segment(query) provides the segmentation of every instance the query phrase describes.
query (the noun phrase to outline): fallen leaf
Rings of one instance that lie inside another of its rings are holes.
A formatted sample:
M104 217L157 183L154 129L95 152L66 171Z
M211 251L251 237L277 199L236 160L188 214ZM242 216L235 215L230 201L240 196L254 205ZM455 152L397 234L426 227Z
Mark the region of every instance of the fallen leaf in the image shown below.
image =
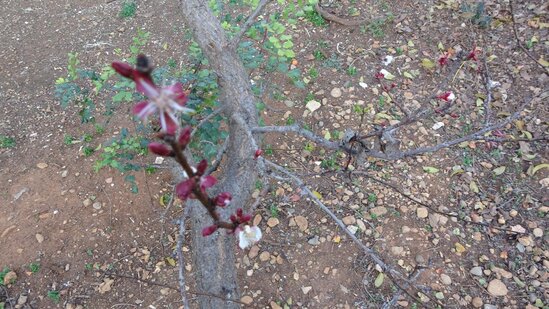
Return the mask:
M544 164L540 164L533 167L532 166L527 170L528 175L532 176L536 175L534 174L541 169L545 168L549 168L549 164L547 163L542 163Z
M376 278L374 284L375 287L378 288L383 284L384 278L384 273L382 273L380 272Z
M500 175L504 173L506 169L506 167L505 166L502 166L495 168L493 171L495 175Z
M426 172L432 174L439 172L439 169L435 168L436 167L424 166L423 169Z
M177 263L174 258L170 257L166 257L166 261L169 262L167 263L173 267L174 267L178 264Z
M471 181L469 185L471 191L473 191L475 193L479 193L479 189L478 186L475 181Z
M425 69L430 70L434 69L436 65L434 62L427 58L423 58L421 62L421 64Z
M384 69L383 69L379 71L381 72L379 73L382 73L385 79L389 80L393 80L395 77L395 76L386 70Z
M456 241L455 246L456 253L460 254L466 251L465 247L461 244L457 242Z
M112 284L114 283L114 279L109 278L105 278L102 283L98 286L98 292L101 294L103 294L110 291L112 288Z

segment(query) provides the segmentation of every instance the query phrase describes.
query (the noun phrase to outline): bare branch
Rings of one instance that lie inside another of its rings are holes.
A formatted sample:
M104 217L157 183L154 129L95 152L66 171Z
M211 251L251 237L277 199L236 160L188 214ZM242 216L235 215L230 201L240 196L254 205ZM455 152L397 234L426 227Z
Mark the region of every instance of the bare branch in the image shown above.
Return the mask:
M271 0L261 0L258 5L254 11L248 18L242 26L240 31L233 39L231 43L232 47L235 48L237 47L243 36L245 34L255 21L256 19L261 13L264 8L270 1Z
M217 152L215 160L211 166L206 170L205 175L209 175L215 171L216 171L220 164L222 160L224 154L226 153L228 145L229 138L227 137L224 142L223 144Z
M458 138L437 144L433 146L418 148L403 152L397 152L388 154L377 152L369 152L368 155L372 157L389 160L398 160L407 157L414 156L426 153L430 153L459 144L466 141L477 140L482 140L486 137L482 135L489 132L500 128L520 117L521 112L536 98L542 96L540 95L528 100L519 106L516 112L502 121L489 126L486 126L479 130L473 133L460 138Z
M185 271L185 261L182 249L185 236L185 222L188 216L189 212L189 207L190 206L186 205L184 212L180 219L179 226L179 231L177 245L177 251L179 271L179 277L178 281L179 285L179 289L184 309L188 309L189 307L188 300L186 296Z
M411 286L410 281L399 272L384 262L375 250L363 244L355 235L350 232L342 221L326 206L317 198L301 179L281 166L269 160L262 158L266 165L291 178L294 183L300 187L302 191L308 195L314 203L322 209L326 214L330 216L339 227L350 237L352 241L360 247L374 262L380 266L387 276L396 285L414 300L421 303L421 301L414 295L410 293L402 286L396 280L395 276L400 277L405 282L406 286Z
M545 74L549 74L549 70L542 65L526 48L522 43L520 40L517 29L516 24L514 11L513 4L513 0L509 0L510 13L511 13L512 26L515 38L517 42L517 44L527 56L535 62L545 73Z
M494 88L494 81L492 81L487 62L485 54L482 58L482 62L484 67L484 77L485 81L486 97L483 101L484 115L484 125L486 126L489 124L491 115L491 109L490 105L492 100L492 88Z
M352 174L362 175L374 181L391 189L407 199L419 205L429 209L435 213L448 217L452 217L464 223L469 224L482 226L514 234L526 234L524 233L515 231L491 225L487 223L470 221L462 219L458 214L440 211L433 206L423 202L417 199L412 196L405 193L394 185L384 181L371 175L366 172L362 171L353 171Z
M402 294L402 290L399 290L395 292L391 301L387 302L383 305L382 309L388 309L395 305L398 300ZM409 278L410 282L415 282L420 275L426 267L419 267L421 268L416 268L414 272L411 274Z

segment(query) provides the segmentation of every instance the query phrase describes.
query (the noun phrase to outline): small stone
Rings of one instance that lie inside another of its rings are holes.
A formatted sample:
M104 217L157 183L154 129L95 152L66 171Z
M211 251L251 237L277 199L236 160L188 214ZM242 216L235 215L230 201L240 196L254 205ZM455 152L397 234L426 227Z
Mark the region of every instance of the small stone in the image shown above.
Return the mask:
M44 169L48 167L48 164L43 162L39 163L38 162L37 167L40 169Z
M92 205L92 203L91 199L88 198L84 200L83 203L84 206L87 207L91 205Z
M22 308L25 303L27 302L28 298L29 297L25 294L21 294L18 299L17 302L18 307L21 308Z
M391 252L395 255L398 256L402 255L403 251L404 253L404 248L399 246L395 246L391 248Z
M295 223L298 227L300 231L304 232L308 227L308 222L306 218L302 216L296 216L294 219Z
M365 224L362 220L358 219L356 223L361 231L366 231L367 229Z
M246 305L250 305L253 301L253 298L251 296L245 295L247 296L243 296L240 300L242 302L246 304Z
M99 202L94 202L96 203L93 203L92 207L97 210L100 210L102 206L103 205Z
M319 101L311 100L306 104L306 108L311 112L313 112L320 108L321 107L321 103L317 102Z
M495 305L489 304L485 304L484 307L484 309L497 309L499 308Z
M421 207L417 208L417 216L420 218L427 218L428 216L428 209L424 207Z
M452 282L451 278L447 275L445 274L441 274L441 282L446 285L450 285Z
M111 177L107 178L106 177L105 181L107 184L111 184L113 182L113 178Z
M271 309L282 309L282 307L275 302L273 301L270 302Z
M258 255L259 251L259 247L257 245L253 245L255 246L252 246L248 254L248 257L251 259L255 258Z
M320 237L316 235L314 236L308 240L308 243L311 245L319 245L320 243L319 238Z
M355 223L356 222L356 218L353 216L347 216L342 219L342 220L345 225L351 225Z
M507 287L506 286L501 280L497 279L493 279L488 285L487 289L489 293L493 296L503 296L507 295L508 291Z
M272 228L278 225L279 223L279 222L278 218L277 218L272 217L268 219L267 224L268 226Z
M478 266L477 267L473 267L470 271L471 274L477 276L483 276L483 271L482 267Z
M311 286L306 286L308 287L303 287L301 288L303 293L306 295L310 292L312 288Z
M478 297L474 297L472 301L472 303L473 307L478 308L479 308L483 305L483 301L482 298Z
M270 254L270 253L265 251L263 252L259 255L259 257L260 261L265 262L269 260L271 255Z
M408 233L412 230L407 226L402 226L402 232L403 234Z
M347 225L347 229L351 234L355 235L358 230L358 227L354 225L349 225L348 227Z
M370 211L371 214L374 215L378 217L383 215L387 213L388 211L386 207L380 206L379 206L372 208Z
M540 228L535 228L533 231L533 235L538 238L542 237L543 235L544 234L542 229Z
M67 177L68 173L68 170L64 170L63 172L62 170L61 177L63 178Z
M38 233L35 236L36 239L38 243L42 243L44 240L44 236L42 234Z
M341 97L342 93L341 89L339 88L333 88L330 93L332 97L337 98Z

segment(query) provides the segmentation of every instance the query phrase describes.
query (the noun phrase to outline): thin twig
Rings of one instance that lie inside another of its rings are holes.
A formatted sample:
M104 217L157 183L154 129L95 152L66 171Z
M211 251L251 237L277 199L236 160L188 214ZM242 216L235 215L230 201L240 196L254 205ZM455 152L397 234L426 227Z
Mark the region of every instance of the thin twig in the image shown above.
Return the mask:
M216 155L216 157L212 164L208 168L205 173L205 175L209 175L215 171L216 171L219 166L221 162L223 157L227 150L229 139L229 137L227 137L224 142L223 144L218 151Z
M494 82L492 81L487 62L486 57L487 56L483 54L482 61L484 68L484 77L485 81L486 97L483 101L484 115L484 124L485 126L489 125L490 120L491 116L491 109L490 105L492 100L492 89L494 86Z
M509 4L511 16L512 26L515 38L517 42L517 44L527 56L531 59L541 68L542 68L545 73L545 74L549 74L549 69L545 68L526 48L522 43L519 37L515 19L515 17L513 5L513 0L509 0Z
M249 211L250 213L254 213L256 209L259 205L265 195L269 192L271 188L269 184L268 184L266 185L265 185L252 205L250 206Z
M260 2L254 11L248 18L242 26L240 31L233 39L231 43L231 47L236 48L241 40L244 34L245 34L255 21L256 19L261 13L264 8L269 2L271 0L261 0Z
M463 219L457 214L440 211L433 206L423 202L404 192L394 185L387 182L371 175L364 171L353 171L352 174L362 175L378 183L391 189L396 192L402 196L419 205L427 208L436 213L447 217L451 217L455 218L459 221L468 224L483 226L489 228L516 234L527 234L520 232L516 231L491 225L487 223L470 221Z
M224 110L224 106L221 107L215 110L200 121L192 131L191 134L191 138L194 137L194 136L200 127L202 126L208 121L212 118L219 114Z
M408 295L417 302L422 303L417 297L409 292L401 286L393 275L400 277L404 281L409 284L408 280L401 274L383 261L375 250L363 244L355 235L350 232L342 221L326 206L321 202L305 184L301 179L281 166L263 158L261 158L265 163L265 164L286 175L291 178L294 183L300 187L302 191L308 195L314 203L322 209L326 214L330 216L335 223L350 237L352 241L360 247L374 262L380 266L387 276L395 285L401 289Z
M160 283L132 276L115 273L110 271L97 270L95 271L100 272L107 276L113 276L124 279L128 279L151 285L156 286L162 287L177 291L180 289L172 285ZM188 293L190 294L220 299L222 300L240 304L246 306L246 304L240 301L226 298L224 297L209 293L195 291L189 290Z
M391 300L392 301L387 302L383 305L382 309L388 309L395 305L398 300L401 296L402 294L402 290L397 290L394 294ZM410 282L415 282L420 275L426 267L419 267L414 270L414 271L409 277Z
M185 237L185 222L188 216L189 212L189 205L186 205L184 212L180 219L179 226L179 231L177 245L177 251L179 274L178 281L179 285L179 289L181 296L182 302L185 309L189 309L188 299L186 295L185 265L185 261L182 248Z

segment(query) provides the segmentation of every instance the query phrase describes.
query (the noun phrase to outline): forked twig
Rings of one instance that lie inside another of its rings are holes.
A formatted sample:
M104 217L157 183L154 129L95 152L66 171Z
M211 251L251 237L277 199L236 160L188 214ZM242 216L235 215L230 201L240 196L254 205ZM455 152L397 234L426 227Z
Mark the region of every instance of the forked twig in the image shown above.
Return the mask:
M268 3L271 0L261 0L260 2L254 11L248 18L242 26L240 31L233 39L231 43L232 47L236 48L238 44L241 40L243 36L253 24L264 8Z

